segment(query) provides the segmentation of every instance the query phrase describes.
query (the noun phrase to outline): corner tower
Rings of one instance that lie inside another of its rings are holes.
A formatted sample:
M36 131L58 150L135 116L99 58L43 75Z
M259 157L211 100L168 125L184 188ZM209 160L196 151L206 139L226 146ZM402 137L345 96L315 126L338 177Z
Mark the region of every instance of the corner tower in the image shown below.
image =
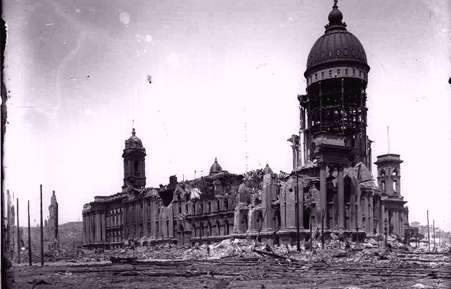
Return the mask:
M400 177L401 179L400 170L400 165L403 161L400 159L400 155L396 154L386 154L377 156L377 160L375 163L377 166L378 175L377 179L378 181L378 185L381 190L383 194L390 196L401 196L400 187Z
M338 8L336 0L328 17L329 22L325 27L325 33L314 44L308 56L307 67L304 74L307 83L306 94L298 97L301 107L301 133L303 157L305 163L318 158L318 151L316 138L321 135L326 135L342 144L349 150L346 157L352 166L362 161L369 168L371 168L371 152L370 143L366 131L367 122L366 91L369 69L365 51L359 40L347 30L346 25L343 21L343 14Z
M122 156L124 160L124 183L122 188L125 189L128 187L137 188L144 188L146 184L145 167L145 160L146 152L141 140L136 136L136 132L134 128L132 130L132 136L125 141L125 148L123 152Z

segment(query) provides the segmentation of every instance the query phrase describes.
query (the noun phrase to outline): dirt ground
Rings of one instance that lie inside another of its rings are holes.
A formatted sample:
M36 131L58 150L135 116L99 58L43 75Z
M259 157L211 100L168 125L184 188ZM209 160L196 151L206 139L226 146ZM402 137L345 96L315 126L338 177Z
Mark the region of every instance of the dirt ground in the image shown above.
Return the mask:
M282 259L265 256L248 258L244 257L230 257L214 260L147 261L137 262L133 264L89 263L83 264L59 263L47 264L43 267L37 266L15 265L12 270L15 288L147 288L250 288L346 288L350 289L367 288L451 288L451 269L450 256L446 254L419 254L395 253L397 257L368 262L338 257L328 260L305 261Z

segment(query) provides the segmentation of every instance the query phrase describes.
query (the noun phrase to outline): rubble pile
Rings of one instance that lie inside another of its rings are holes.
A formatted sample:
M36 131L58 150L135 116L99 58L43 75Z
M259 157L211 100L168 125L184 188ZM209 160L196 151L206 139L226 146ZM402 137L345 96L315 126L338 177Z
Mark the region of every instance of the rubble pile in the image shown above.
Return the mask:
M204 244L200 246L196 246L187 250L183 254L183 260L196 259L220 259L228 257L255 257L257 254L253 250L256 246L254 241L250 240L242 239L226 239L220 242L210 245Z
M284 259L289 262L297 262L314 264L320 263L329 265L338 263L349 264L362 264L362 266L371 266L375 264L384 265L400 265L406 261L418 267L428 266L432 267L441 266L450 262L450 257L442 254L425 254L422 247L414 248L404 245L395 238L390 237L385 241L367 237L362 243L332 236L332 238L324 242L324 248L320 240L302 241L300 245L300 251L297 251L296 245L287 244L271 246L248 239L226 239L216 243L198 245L190 247L180 247L173 244L162 244L150 246L140 246L133 248L129 247L110 250L87 250L83 249L77 258L71 260L71 262L106 262L114 258L134 258L139 261L162 260L214 260L228 258L271 258Z

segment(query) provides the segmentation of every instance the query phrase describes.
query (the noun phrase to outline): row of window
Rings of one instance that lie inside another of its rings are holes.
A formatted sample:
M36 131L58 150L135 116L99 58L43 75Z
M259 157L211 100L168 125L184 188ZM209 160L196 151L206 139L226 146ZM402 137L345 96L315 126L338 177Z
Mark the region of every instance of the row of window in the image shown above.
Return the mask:
M216 236L229 235L230 233L230 226L228 221L226 221L224 225L219 225L221 224L217 221L215 225L212 225L210 222L206 225L200 224L202 225L193 228L194 236L195 237L203 237Z
M307 79L307 83L310 84L313 82L320 80L333 78L338 77L344 77L348 76L357 77L366 80L367 78L367 74L366 72L359 69L342 67L343 68L336 68L320 71L312 75Z

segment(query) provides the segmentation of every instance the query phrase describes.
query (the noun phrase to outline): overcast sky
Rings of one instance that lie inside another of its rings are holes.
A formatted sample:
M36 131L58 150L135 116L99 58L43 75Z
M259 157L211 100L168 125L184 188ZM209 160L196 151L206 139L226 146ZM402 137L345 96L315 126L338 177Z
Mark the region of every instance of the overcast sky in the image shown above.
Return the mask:
M249 169L262 168L267 162L275 172L291 170L291 151L287 138L299 129L297 95L305 93L304 73L308 53L315 40L322 35L333 1L279 0L154 0L150 1L114 0L10 0L4 2L4 15L8 28L5 77L9 94L6 145L6 187L20 197L22 224L26 219L26 200L30 199L33 225L39 220L39 184L43 183L46 213L52 190L56 190L60 208L60 222L81 220L82 205L93 200L95 195L109 195L120 191L123 175L121 155L125 139L130 136L133 119L137 132L147 149L146 172L148 187L167 183L171 174L187 179L207 173L216 156L224 169L236 173L243 173L247 164ZM450 84L450 1L444 0L341 0L339 5L349 30L359 38L365 48L370 66L368 93L368 133L373 143L373 157L388 152L386 127L390 126L390 152L400 154L403 161L401 191L408 203L411 221L425 222L427 208L438 225L451 231L451 119ZM152 84L147 83L147 75L152 75Z

